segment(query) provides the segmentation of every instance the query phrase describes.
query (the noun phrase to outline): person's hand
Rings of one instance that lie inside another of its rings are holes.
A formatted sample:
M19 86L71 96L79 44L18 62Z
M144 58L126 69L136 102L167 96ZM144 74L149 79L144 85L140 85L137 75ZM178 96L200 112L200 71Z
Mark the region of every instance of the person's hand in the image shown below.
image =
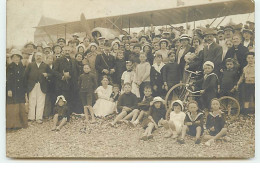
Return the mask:
M66 79L65 76L64 77L63 75L61 80L65 81L64 80Z
M195 121L195 124L200 124L200 121Z
M113 74L115 71L115 69L111 69L110 72L110 74Z
M189 69L189 65L186 65L185 68L185 70Z
M64 76L66 79L70 78L70 76L69 72L64 72Z
M214 127L212 127L211 126L210 131L215 131Z
M221 69L220 72L223 73L223 69Z
M166 83L164 86L166 91L168 91L168 85Z
M158 88L155 84L153 87L154 92L155 90L156 92Z
M105 69L102 71L106 74L108 74L110 72L106 69Z
M8 92L8 97L12 97L12 91L10 89Z
M202 95L205 91L206 90L200 90L200 92Z
M42 73L45 78L49 75L46 73Z
M187 122L186 124L187 126L191 126L192 124L192 122Z

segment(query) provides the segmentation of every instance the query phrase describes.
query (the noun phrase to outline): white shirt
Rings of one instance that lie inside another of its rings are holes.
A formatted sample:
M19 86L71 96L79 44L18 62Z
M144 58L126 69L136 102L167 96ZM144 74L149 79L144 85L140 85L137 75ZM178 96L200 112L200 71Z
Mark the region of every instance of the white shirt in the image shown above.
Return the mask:
M182 47L181 47L178 53L178 65L180 62L180 60L183 55L184 52L186 48Z
M248 41L244 41L244 44L242 44L246 47L248 47L249 46L250 40Z
M38 63L36 62L38 69L41 63Z
M175 111L172 111L170 114L170 122L171 120L174 124L175 125L177 134L179 134L181 131L184 124L184 119L185 121L186 114L183 112L182 111L177 114L176 115Z

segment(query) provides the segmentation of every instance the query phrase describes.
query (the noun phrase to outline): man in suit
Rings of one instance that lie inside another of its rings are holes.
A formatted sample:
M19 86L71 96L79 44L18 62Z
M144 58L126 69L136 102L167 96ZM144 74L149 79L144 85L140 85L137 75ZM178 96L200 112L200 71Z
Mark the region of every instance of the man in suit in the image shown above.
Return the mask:
M61 49L64 51L64 56L56 60L53 65L53 70L55 75L56 85L55 89L56 91L56 96L63 95L67 101L68 109L69 107L69 111L70 115L74 111L73 107L76 102L77 102L73 97L78 90L77 89L78 85L77 85L79 73L79 69L78 65L76 61L70 57L71 50L72 50L70 46L66 46Z
M101 54L97 55L95 63L95 67L97 71L98 77L98 82L100 85L103 76L106 75L113 81L114 81L115 65L115 60L114 56L110 55L109 52L110 48L108 44L105 44L103 52Z
M37 123L42 123L43 114L45 102L45 97L47 90L47 79L52 76L51 71L51 70L49 66L42 62L43 58L43 54L40 52L36 52L35 55L35 62L30 63L26 69L25 72L25 79L27 87L27 92L29 95L29 106L28 119L34 121L35 119Z
M176 59L178 64L180 64L180 73L183 78L180 79L184 79L182 80L186 81L186 76L185 78L184 75L184 70L186 63L185 58L184 60L185 55L189 52L194 53L195 51L195 49L189 44L190 40L188 35L186 34L182 34L180 37L179 42L180 40L180 45L177 50L176 53Z
M209 29L209 28L205 30L204 34L204 38L206 43L204 47L203 54L203 65L206 61L210 61L214 63L215 69L214 67L214 72L218 75L219 75L219 71L221 68L222 58L223 50L221 46L217 44L214 40L214 35L215 37L216 33L213 29Z
M252 38L253 34L253 31L251 29L245 28L245 30L244 28L242 32L243 34L243 45L249 49L249 50L253 49L254 45L254 44L251 38Z

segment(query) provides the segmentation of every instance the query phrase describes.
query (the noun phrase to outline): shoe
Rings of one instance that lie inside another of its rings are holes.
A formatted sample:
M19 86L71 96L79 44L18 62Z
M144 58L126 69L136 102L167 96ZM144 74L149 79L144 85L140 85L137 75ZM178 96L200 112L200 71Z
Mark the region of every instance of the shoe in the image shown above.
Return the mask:
M42 124L44 122L40 119L38 119L35 121L39 124Z
M208 140L205 144L206 146L210 146L214 143L214 139L212 139Z
M195 142L195 144L200 144L201 142L200 138L199 140L198 138Z
M151 134L146 137L149 139L153 139L153 135Z
M168 138L170 138L173 134L170 132L169 132L163 137Z
M179 139L176 141L180 144L185 144L185 140L183 139Z
M143 136L139 139L142 140L147 141L148 139L148 137L147 136Z

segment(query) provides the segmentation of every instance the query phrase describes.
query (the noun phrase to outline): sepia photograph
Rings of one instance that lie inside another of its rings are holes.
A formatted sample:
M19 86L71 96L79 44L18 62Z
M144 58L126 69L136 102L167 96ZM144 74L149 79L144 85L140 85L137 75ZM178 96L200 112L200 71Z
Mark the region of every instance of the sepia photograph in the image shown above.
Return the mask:
M6 5L6 116L6 157L13 159L71 159L150 160L201 159L250 159L255 157L255 2L250 0L75 0L7 0Z

